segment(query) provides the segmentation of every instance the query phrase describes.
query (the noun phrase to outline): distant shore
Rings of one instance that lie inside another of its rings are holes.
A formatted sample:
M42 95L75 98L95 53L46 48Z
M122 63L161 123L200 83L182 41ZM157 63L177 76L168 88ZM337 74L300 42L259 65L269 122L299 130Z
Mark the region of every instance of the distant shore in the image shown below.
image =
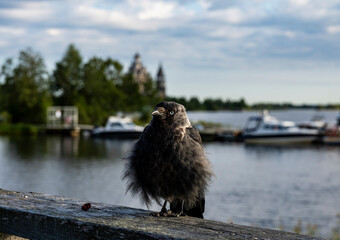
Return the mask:
M287 102L283 103L260 102L252 104L248 104L244 98L237 100L232 100L228 99L224 100L219 98L209 98L202 100L200 100L196 97L187 98L183 97L167 97L166 100L171 101L177 102L185 106L188 110L193 111L200 110L207 111L228 110L232 111L249 110L261 110L265 109L272 110L300 109L312 109L323 110L321 109L330 110L340 110L340 103L318 104L295 104Z

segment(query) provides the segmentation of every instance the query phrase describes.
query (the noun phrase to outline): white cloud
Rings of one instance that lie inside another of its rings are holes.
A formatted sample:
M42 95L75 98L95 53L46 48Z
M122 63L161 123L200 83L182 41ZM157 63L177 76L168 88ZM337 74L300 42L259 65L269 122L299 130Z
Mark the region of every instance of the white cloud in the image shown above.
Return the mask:
M116 5L114 9L108 9L98 8L94 5L84 3L76 7L73 13L74 13L76 21L81 25L88 26L90 25L100 27L118 28L122 29L142 31L158 30L159 29L166 26L168 27L173 25L174 21L164 21L173 18L178 9L176 9L175 4L162 2L154 2L147 0L142 0L140 1L128 1L125 3Z
M50 18L53 11L49 3L45 2L20 2L20 4L18 8L2 9L0 11L0 15L3 17L9 18L11 19L22 20L30 22L35 21L42 21Z
M291 0L288 5L287 5L281 9L285 9L282 14L288 14L299 19L312 20L319 21L321 20L326 21L332 19L338 19L339 14L339 10L337 7L340 1L336 0L326 0L328 1L320 0L316 0L312 1L306 0Z
M62 32L60 29L52 28L48 28L46 31L47 34L53 36L60 36Z
M142 6L142 10L138 15L139 19L146 20L153 19L157 20L158 19L167 19L173 17L175 14L176 9L176 5L174 3L170 3L157 1L140 1L143 3Z
M208 36L213 37L224 38L237 39L244 38L252 34L257 30L252 28L248 28L242 27L244 28L239 28L231 26L222 26L218 27L209 33L208 32Z
M207 17L210 18L218 20L221 20L230 23L236 23L234 24L240 23L246 20L247 18L246 13L241 10L241 9L234 7L233 8L229 8L225 9L212 11L207 14Z
M4 47L9 45L9 42L2 40L0 40L0 47Z
M242 11L238 8L230 8L224 11L224 12L226 20L231 23L239 23L245 20L246 18L246 17Z
M293 5L300 6L304 6L309 3L309 0L290 0L290 3Z
M2 38L6 36L8 37L9 36L18 36L22 35L26 33L25 29L21 28L17 28L2 26L0 24L0 34L2 37Z
M328 26L326 29L328 33L332 34L336 34L340 33L340 25L331 25L333 26Z
M273 37L278 36L282 36L288 38L292 38L296 37L296 33L292 31L286 30L282 30L275 28L260 28L258 29L262 36L266 36L270 38Z
M296 35L296 33L292 31L284 31L282 32L285 37L290 38L294 38Z
M204 10L208 10L209 7L211 7L212 3L206 0L198 0L198 2Z

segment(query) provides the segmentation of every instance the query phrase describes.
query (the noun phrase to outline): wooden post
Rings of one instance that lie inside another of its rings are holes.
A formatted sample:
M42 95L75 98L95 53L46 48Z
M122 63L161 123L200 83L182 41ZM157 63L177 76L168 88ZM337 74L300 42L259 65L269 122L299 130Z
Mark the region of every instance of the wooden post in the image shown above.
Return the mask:
M8 191L0 189L0 232L34 240L63 239L175 239L262 239L299 240L322 239L279 231L231 224L189 217L155 217L150 215L150 211L100 203L91 203L92 207L87 211L80 210L82 206L85 202L66 198L35 193L25 193Z

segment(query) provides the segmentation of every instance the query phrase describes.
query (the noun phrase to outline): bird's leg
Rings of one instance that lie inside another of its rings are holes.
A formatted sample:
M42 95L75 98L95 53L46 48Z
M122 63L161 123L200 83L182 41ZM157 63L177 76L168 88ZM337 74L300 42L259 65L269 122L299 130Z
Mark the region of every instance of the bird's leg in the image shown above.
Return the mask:
M167 216L168 214L168 212L166 208L167 202L167 200L165 200L163 204L160 212L155 212L150 214L157 217L163 216Z
M179 214L177 215L180 216L184 216L185 215L184 212L184 206L185 200L182 200L181 203L181 210Z
M186 214L184 212L184 208L185 200L181 200L180 203L181 205L180 212L172 213L172 216L175 217L186 216Z
M168 201L166 200L165 200L162 206L162 208L160 212L155 213L151 213L151 215L158 217L163 216L171 216L172 213L171 210L167 210L166 207Z
M167 212L166 206L167 202L167 200L165 200L160 213L166 214Z

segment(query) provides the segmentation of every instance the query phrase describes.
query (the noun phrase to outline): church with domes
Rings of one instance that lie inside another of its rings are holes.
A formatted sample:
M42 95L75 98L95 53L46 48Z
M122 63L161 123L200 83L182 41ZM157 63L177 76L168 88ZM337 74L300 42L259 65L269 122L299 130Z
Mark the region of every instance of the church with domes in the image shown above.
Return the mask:
M140 93L144 93L144 86L147 80L150 76L143 64L140 57L139 53L136 53L132 62L129 69L129 73L132 74L133 78L138 84ZM166 96L165 76L164 73L162 65L163 64L159 64L158 70L156 76L156 84L159 96L164 99Z

